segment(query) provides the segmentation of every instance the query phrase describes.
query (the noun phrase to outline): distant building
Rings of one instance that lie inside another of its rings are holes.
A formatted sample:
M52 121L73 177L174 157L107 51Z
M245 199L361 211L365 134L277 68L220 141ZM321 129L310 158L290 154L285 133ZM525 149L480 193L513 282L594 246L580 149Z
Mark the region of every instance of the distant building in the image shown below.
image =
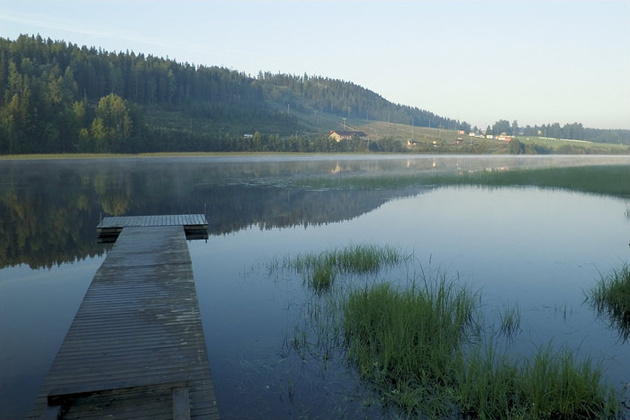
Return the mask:
M367 134L361 131L331 131L328 136L338 142L342 140L349 140L355 137L361 139L367 140L368 138Z

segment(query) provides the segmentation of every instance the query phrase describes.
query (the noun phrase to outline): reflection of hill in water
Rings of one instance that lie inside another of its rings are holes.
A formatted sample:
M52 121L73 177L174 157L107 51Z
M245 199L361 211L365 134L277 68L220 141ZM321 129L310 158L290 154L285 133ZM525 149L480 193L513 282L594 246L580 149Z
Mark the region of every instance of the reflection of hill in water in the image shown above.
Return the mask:
M218 187L204 190L200 197L208 198L207 207L210 234L227 233L255 225L265 229L283 227L317 225L349 220L371 211L389 200L410 194L410 192L396 191L341 191L337 190L321 191L311 191L284 189L273 187L228 187L224 188Z
M307 189L297 187L303 179L309 182L323 177L328 181L343 181L349 174L353 177L388 175L416 175L441 171L454 173L486 168L564 166L587 163L584 159L561 156L539 158L509 156L487 157L457 156L387 156L369 157L348 155L343 157L326 155L322 156L272 156L157 159L119 159L39 161L0 161L0 268L24 263L34 267L46 267L103 253L104 248L96 243L96 227L101 216L122 215L204 213L208 216L210 234L224 234L255 225L263 229L328 223L351 219L374 209L391 199L424 191L427 187L414 186L403 189L394 181L394 188L352 190L348 188L322 190L315 187ZM590 165L610 161L611 157L594 157L587 159Z
M346 190L310 191L286 187L287 179L311 174L332 173L336 170L361 171L375 170L373 162L364 167L355 162L340 165L335 161L285 163L279 162L203 163L184 164L166 161L132 160L102 161L2 162L3 177L0 186L0 267L27 264L34 268L45 267L101 254L104 248L96 243L96 226L101 216L155 214L206 213L208 217L210 234L224 234L255 225L263 229L323 224L350 219L370 211L393 198L411 194L410 190L402 191L377 190L351 191Z

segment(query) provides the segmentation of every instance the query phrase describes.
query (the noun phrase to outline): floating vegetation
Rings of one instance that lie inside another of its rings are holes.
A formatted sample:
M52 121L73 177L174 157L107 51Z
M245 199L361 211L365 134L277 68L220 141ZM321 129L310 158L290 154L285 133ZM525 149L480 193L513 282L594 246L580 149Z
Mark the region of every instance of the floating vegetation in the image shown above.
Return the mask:
M619 332L620 336L623 341L627 341L630 336L630 265L624 264L620 269L614 270L609 276L602 276L596 286L586 293L586 297L590 300L591 304L600 316L607 316L610 320L611 326L615 327Z
M596 166L559 167L535 169L521 169L504 171L482 172L469 173L460 183L496 186L534 186L551 188L622 197L630 197L630 183L619 181L627 178L630 173L630 167L626 165L602 165Z
M330 289L338 275L345 274L374 274L383 268L393 266L401 262L406 258L400 250L390 246L362 245L350 245L344 248L323 252L317 255L311 254L299 255L293 258L285 258L283 268L291 269L302 276L305 282L310 288L318 293L324 292ZM274 261L268 265L269 271L280 269L278 261Z
M575 191L620 197L630 197L630 183L620 181L627 179L630 174L630 167L626 165L597 165L595 166L585 166L500 170L453 172L415 172L407 174L310 178L297 180L297 185L303 188L328 189L351 189L355 190L370 189L387 189L415 187L429 187L457 185L476 185L493 187L532 186L547 188L556 188Z
M492 341L503 337L509 340L521 330L521 311L517 303L497 313L498 331L486 327L480 311L480 294L439 272L432 276L421 269L421 275L401 284L376 278L382 269L410 261L398 249L371 245L353 245L342 249L272 261L268 267L270 273L288 270L302 276L309 289L315 291L305 303L291 339L288 331L283 349L296 352L304 363L311 356L325 364L334 357L347 357L365 383L377 392L383 407L395 408L409 418L514 419L614 419L622 415L622 404L614 388L603 383L602 364L593 362L589 357L579 358L568 348L555 349L549 344L542 344L530 357L507 354L504 346ZM343 275L368 276L365 281L334 283ZM615 277L627 276L627 266L621 274L615 272Z
M554 306L553 310L555 314L561 316L563 319L566 323L569 317L569 316L573 314L573 310L565 303L562 303L564 304Z
M518 305L506 307L504 311L499 314L500 328L500 333L506 336L506 337L511 338L521 330L520 326L521 322L521 313L520 309Z

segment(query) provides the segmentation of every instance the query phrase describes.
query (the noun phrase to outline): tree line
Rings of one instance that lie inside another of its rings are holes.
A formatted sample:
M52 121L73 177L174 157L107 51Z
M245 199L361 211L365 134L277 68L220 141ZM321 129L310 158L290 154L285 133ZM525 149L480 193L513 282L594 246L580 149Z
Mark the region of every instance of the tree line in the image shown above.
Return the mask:
M218 67L199 66L132 52L112 52L34 36L22 35L15 40L0 39L0 153L85 152L108 153L117 152L270 150L282 151L337 150L361 151L366 147L362 144L333 145L323 138L299 138L305 132L301 122L284 109L285 104L297 111L316 111L351 117L360 117L429 127L466 128L466 124L415 108L392 104L377 94L352 83L327 78L264 73L255 78L236 71ZM181 124L165 124L161 121L145 121L146 110L177 111L181 118L202 119L205 123L202 131ZM243 138L243 133L265 132L260 143ZM385 147L372 145L373 149Z
M376 93L350 82L318 76L278 74L273 74L269 72L259 72L257 79L263 82L267 89L273 89L273 87L284 87L304 98L310 110L330 113L341 117L383 121L425 127L470 131L470 124L439 116L431 112L414 107L391 103Z
M510 136L536 136L559 139L565 139L582 140L600 143L630 144L630 130L612 130L585 128L582 123L568 123L562 126L557 122L548 124L520 127L515 119L511 124L508 120L499 120L492 125L487 127L486 133L493 135L500 135L504 133ZM476 127L474 131L479 131Z
M270 121L280 134L287 134L299 127L298 123L274 112L265 104L262 89L254 80L241 73L223 68L198 66L131 52L115 53L35 36L22 35L13 41L0 37L0 153L81 152L131 152L165 150L187 147L179 144L179 132L173 132L166 143L154 144L156 126L144 122L144 110L151 108L166 110L182 110L185 114L207 116L210 120L229 115L224 121L237 120L221 134L221 127L195 140L210 142L220 135L229 133L231 127L245 125L243 121Z
M300 115L326 114L344 118L386 121L416 126L471 131L469 123L439 116L425 110L391 103L379 95L354 83L317 76L259 73L256 78L227 68L200 66L132 52L111 52L35 36L21 35L15 40L0 38L0 154L93 152L98 153L124 153L176 151L402 151L400 140L384 139L378 143L356 141L333 144L323 133L309 134ZM501 119L489 131L545 136L617 143L628 140L628 130L594 130L576 123L561 127L558 123L522 128Z

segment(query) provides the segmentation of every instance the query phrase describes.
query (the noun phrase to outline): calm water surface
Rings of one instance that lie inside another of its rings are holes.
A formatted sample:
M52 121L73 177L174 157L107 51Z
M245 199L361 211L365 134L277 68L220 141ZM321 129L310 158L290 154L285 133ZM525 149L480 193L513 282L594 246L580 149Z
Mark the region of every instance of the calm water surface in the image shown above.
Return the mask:
M189 241L213 379L222 418L371 418L388 415L378 403L380 397L360 381L354 367L348 363L342 347L332 345L321 330L330 320L327 298L312 295L297 276L281 270L269 274L269 262L304 253L317 253L354 244L392 245L413 256L406 264L370 278L349 278L341 281L353 284L385 280L404 284L415 275L442 272L479 292L488 330L496 328L496 315L508 306L518 305L521 311L521 333L503 345L507 352L525 356L550 341L555 348L569 347L579 355L604 360L605 381L622 389L630 376L629 344L585 303L583 291L593 286L600 276L628 261L628 201L624 199L540 188L430 187L358 190L303 188L299 181L316 177L364 176L540 166L605 163L630 163L627 157L604 157L575 161L565 157L542 158L406 157L271 157L257 158L137 159L97 161L0 162L0 418L24 418L43 380L93 276L109 249L96 243L95 227L101 215L207 213L210 224L208 241Z

